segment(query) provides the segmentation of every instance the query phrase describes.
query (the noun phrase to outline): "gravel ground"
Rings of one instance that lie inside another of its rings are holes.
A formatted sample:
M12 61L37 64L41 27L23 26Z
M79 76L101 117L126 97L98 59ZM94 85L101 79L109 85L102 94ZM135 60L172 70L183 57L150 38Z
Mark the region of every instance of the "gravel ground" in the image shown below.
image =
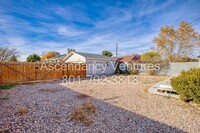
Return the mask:
M101 79L100 83L96 80L85 80L77 81L71 84L67 83L54 82L50 83L43 83L20 85L7 91L9 98L3 99L0 100L0 132L41 132L39 133L48 132L103 132L107 133L124 132L130 133L135 132L141 133L142 132L161 132L159 133L168 132L187 132L196 133L200 132L200 110L198 105L192 105L173 98L168 98L151 94L146 91L148 88L159 81L166 79L166 77L146 76L139 76L137 85L132 82L130 83L130 78L126 77L120 81L121 83L114 84L116 77L109 77L106 79ZM75 121L71 119L71 115L74 109L86 102L91 102L95 104L97 108L95 114L91 117L92 123L90 126L85 126L84 122ZM28 113L21 115L17 113L20 107L24 107L28 109ZM81 97L82 93L88 95L89 97L85 96Z

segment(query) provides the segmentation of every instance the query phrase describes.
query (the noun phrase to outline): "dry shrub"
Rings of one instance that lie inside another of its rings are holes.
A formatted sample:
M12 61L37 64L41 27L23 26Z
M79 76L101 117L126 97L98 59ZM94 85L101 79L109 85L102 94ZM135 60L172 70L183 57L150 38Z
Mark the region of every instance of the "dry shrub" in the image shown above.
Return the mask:
M85 122L83 123L87 126L90 126L92 122L93 121L88 118L91 114L96 112L96 105L90 102L87 103L84 103L80 106L74 109L74 111L73 111L71 116L72 120L80 121Z
M96 105L92 104L94 103L89 102L87 103L85 103L82 105L84 110L85 110L91 113L95 113L96 109Z
M86 126L90 126L92 122L90 119L86 118L84 121L84 122Z
M11 92L7 90L0 90L0 100L8 100L9 99L9 95Z
M74 112L72 114L72 119L77 120L84 121L87 117L85 111L83 109L79 107L80 108L75 108Z
M76 97L78 98L83 99L86 98L87 98L91 97L85 94L81 94Z
M28 113L28 109L24 107L20 107L18 110L18 114L23 115Z
M45 92L49 92L52 93L60 91L52 88L47 88L49 89L41 89L38 91Z

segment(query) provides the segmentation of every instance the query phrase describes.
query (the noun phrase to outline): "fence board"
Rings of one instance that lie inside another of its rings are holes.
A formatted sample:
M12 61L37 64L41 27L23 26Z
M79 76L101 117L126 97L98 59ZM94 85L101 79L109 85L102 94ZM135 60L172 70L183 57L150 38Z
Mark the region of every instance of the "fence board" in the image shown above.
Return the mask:
M0 65L0 83L3 83L3 80L2 75L3 77L2 70L2 65Z
M3 62L5 63L0 62L0 84L12 83L17 82L22 82L42 80L47 80L62 79L63 74L64 75L69 76L71 75L75 77L79 76L82 77L86 77L86 71L84 68L87 66L84 64L65 64L67 63L63 64L66 65L65 69L62 69L61 67L62 63L59 67L59 65L56 67L57 69L50 70L50 68L48 65L47 69L44 67L42 67L42 63L31 63L13 62Z

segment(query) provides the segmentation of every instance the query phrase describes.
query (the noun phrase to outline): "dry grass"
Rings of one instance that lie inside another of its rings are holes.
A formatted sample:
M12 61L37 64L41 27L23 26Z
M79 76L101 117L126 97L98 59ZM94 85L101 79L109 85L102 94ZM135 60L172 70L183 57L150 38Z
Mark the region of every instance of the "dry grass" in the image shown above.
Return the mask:
M86 98L87 98L91 97L85 94L81 94L76 97L78 98L83 99Z
M38 91L45 92L49 92L52 93L60 91L52 88L46 88L48 89L44 88L46 89L41 89Z
M72 119L76 120L79 121L77 120L84 121L87 117L85 111L81 108L79 107L80 108L75 108L72 114Z
M96 112L96 105L90 102L85 102L87 103L84 103L80 106L74 109L73 113L72 111L71 119L74 120L84 122L84 123L86 126L90 126L92 122L93 121L89 119L89 116L94 113Z
M85 119L84 122L86 126L90 126L92 123L93 122L89 119Z
M28 109L25 107L20 107L18 110L18 114L23 115L28 113Z
M17 86L19 84L16 83L12 83L14 84L9 84L2 86L0 86L0 90L5 90L10 89Z
M8 100L9 98L9 96L7 95L3 95L5 96L0 96L0 100Z
M92 104L94 103L88 102L83 104L82 105L83 109L88 112L91 113L95 113L96 109L96 105Z

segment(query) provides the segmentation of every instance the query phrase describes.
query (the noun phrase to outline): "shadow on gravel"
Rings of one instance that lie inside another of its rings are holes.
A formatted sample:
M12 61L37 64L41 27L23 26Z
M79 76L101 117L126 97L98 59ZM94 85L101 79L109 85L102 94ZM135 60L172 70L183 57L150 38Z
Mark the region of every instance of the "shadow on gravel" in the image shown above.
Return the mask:
M20 90L13 92L15 96L7 101L6 105L2 101L1 105L7 106L12 106L15 104L21 105L26 103L27 107L31 108L27 114L23 116L15 116L15 118L8 117L15 113L10 110L9 114L6 110L1 108L0 113L1 120L0 121L0 132L50 132L104 132L108 133L111 132L122 132L131 133L136 132L141 133L152 132L157 132L161 133L166 132L181 133L185 133L185 131L154 120L127 110L110 104L102 100L97 99L92 97L78 98L77 96L81 95L81 93L75 91L60 85L57 83L47 83L43 84L41 83L33 86L29 90L33 91L31 93L26 90L29 85L25 85ZM83 123L71 120L70 115L74 108L86 102L93 102L96 106L96 110L95 114L91 119L93 123L89 126L85 126ZM51 87L51 91L53 89L63 90L61 91L56 91L56 93L44 93L40 94L42 89L47 88L47 84ZM25 97L17 97L18 93L24 93ZM27 103L27 99L31 99L31 101ZM8 114L3 116L3 113ZM34 123L34 119L36 122ZM42 85L42 87L39 86Z

